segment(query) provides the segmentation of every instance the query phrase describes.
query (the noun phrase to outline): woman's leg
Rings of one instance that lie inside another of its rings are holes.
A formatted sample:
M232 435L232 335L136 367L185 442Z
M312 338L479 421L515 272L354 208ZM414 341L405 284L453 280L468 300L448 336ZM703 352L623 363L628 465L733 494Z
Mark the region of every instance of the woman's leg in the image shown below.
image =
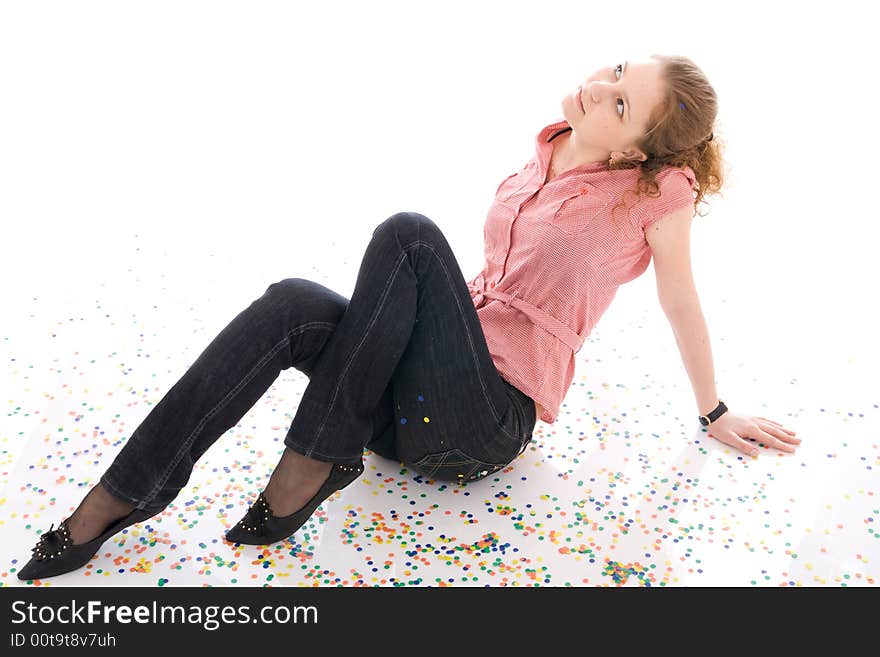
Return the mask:
M442 232L428 218L416 213L397 213L378 226L365 254L351 302L313 281L291 278L269 286L265 294L240 313L211 343L143 421L102 477L101 486L118 502L148 510L165 508L187 483L196 460L252 407L283 369L294 366L311 378L284 443L297 454L286 451L265 492L275 491L273 509L278 516L292 510L288 495L308 500L319 488L324 471L316 462L359 462L364 446L387 458L411 462L419 472L442 479L460 474L462 453L473 459L468 479L479 476L481 462L495 469L510 461L527 441L534 426L534 408L528 398L499 377L491 358L462 273ZM430 404L439 413L433 426L422 416L422 425L408 424L409 403L422 402L415 390L424 379L433 382ZM93 521L95 536L114 518L108 517ZM308 480L291 476L298 466Z
M464 277L447 241L436 224L420 213L406 212L393 215L377 227L366 250L349 306L319 357L284 443L306 458L344 463L359 462L364 447L376 436L376 408L391 383L393 389L395 448L399 458L427 476L455 480L477 479L512 461L530 439L535 420L534 402L501 378L492 360Z
M99 535L110 522L135 508L162 509L176 497L188 481L195 463L206 450L250 409L276 379L281 370L292 367L311 377L314 364L346 309L348 299L317 283L305 279L291 278L274 283L224 328L152 410L131 436L108 469L69 519L73 543L79 544ZM391 388L383 395L385 405L376 409L377 451L388 458L397 458L387 432L391 419Z
M536 423L534 401L501 377L490 355L484 334L466 283L446 241L438 232L435 251L438 265L444 270L445 284L432 285L421 308L410 341L394 373L392 382L398 458L415 471L433 479L463 483L483 478L508 464L528 446Z

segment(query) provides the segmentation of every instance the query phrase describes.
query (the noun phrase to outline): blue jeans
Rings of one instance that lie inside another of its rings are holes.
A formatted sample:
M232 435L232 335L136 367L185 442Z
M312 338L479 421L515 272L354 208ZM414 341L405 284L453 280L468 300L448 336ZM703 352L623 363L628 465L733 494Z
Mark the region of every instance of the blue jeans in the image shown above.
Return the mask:
M412 211L391 215L375 229L362 261L351 300L307 278L288 278L272 284L221 331L140 424L100 480L109 492L143 509L165 508L187 484L197 459L260 399L282 370L294 367L310 379L285 439L285 446L314 459L348 464L361 462L364 448L405 465L428 479L463 482L479 480L510 464L529 444L536 421L535 402L500 376L492 360L466 282L445 236L432 220Z

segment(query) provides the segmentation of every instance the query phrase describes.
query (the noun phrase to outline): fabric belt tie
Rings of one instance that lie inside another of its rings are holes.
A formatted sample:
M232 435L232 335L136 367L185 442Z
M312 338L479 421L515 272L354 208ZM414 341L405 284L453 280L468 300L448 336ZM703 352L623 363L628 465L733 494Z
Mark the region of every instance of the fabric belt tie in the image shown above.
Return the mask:
M525 314L537 325L562 341L574 352L578 352L586 339L570 329L566 324L539 308L514 295L492 289L486 289L483 285L482 275L478 275L475 280L476 284L467 283L472 295L475 291L477 296L472 299L478 309L486 298L501 300L507 308L512 306Z

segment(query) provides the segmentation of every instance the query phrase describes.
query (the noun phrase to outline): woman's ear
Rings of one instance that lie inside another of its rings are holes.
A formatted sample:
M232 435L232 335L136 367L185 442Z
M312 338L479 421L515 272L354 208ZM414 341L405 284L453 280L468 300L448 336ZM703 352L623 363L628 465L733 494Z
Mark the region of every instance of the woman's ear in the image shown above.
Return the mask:
M623 161L644 161L647 159L647 155L638 149L629 149L628 151L622 152L615 151L611 153L611 159L616 162Z
M625 155L626 159L634 161L644 161L647 159L647 155L638 149L632 149L627 151Z

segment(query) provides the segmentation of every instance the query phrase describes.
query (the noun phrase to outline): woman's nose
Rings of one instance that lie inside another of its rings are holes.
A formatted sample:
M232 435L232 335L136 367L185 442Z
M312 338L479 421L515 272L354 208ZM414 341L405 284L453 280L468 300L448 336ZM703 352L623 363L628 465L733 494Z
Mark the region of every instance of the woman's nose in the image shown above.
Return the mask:
M593 102L597 102L601 100L603 94L607 92L608 83L600 80L595 80L587 83L588 96Z

